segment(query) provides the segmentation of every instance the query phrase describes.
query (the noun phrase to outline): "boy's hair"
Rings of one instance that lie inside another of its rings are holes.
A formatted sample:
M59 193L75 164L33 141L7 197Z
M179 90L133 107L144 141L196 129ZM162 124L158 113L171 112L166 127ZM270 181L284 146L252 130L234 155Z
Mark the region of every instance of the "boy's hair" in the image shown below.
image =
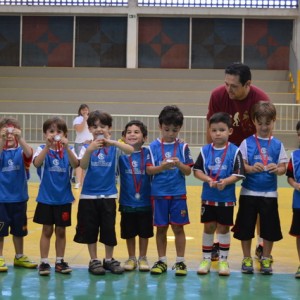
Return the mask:
M162 124L167 125L172 125L182 127L183 123L184 117L181 111L177 106L173 105L171 106L165 106L161 112L160 113L158 118L159 120L159 124L162 125Z
M64 134L66 138L67 136L68 131L66 123L62 118L57 117L53 117L53 118L48 119L44 122L43 127L43 133L45 134L50 127L55 124L57 128L57 130L61 130Z
M228 113L224 112L218 112L214 114L213 114L209 120L209 125L210 127L212 123L213 124L221 122L227 125L229 127L227 128L232 128L232 119Z
M296 131L299 131L300 129L300 121L298 121L296 125Z
M16 128L21 129L19 121L15 118L10 116L11 117L4 117L0 119L0 128L4 127L6 125L11 125L15 127Z
M262 117L266 117L268 119L266 120L271 120L275 121L276 119L276 110L275 106L271 102L263 101L258 101L253 107L251 113L251 118L254 123L255 120L260 121Z
M226 67L225 72L225 74L234 75L235 75L239 76L239 80L243 87L247 81L251 80L251 73L250 68L246 65L239 62L236 62Z
M87 108L88 108L89 111L89 106L86 104L81 104L78 110L78 116L82 115L81 114L81 110Z
M92 127L96 122L97 121L99 120L102 125L105 125L109 127L112 127L112 120L113 120L111 115L110 114L103 111L102 111L97 110L90 112L89 116L87 120L88 127Z
M146 138L148 134L147 127L144 123L138 120L132 120L126 124L124 132L124 135L125 137L128 127L135 125L135 126L139 127L142 133L144 138Z

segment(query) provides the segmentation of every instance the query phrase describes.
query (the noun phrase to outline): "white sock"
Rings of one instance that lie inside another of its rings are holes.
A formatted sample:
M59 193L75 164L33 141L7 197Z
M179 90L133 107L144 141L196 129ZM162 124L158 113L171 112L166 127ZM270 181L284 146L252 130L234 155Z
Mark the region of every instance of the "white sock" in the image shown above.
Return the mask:
M159 261L161 261L165 263L167 263L167 257L165 256L161 257L159 257Z
M202 238L202 247L203 259L207 260L211 260L212 246L213 246L214 238L214 234L208 234L204 232Z

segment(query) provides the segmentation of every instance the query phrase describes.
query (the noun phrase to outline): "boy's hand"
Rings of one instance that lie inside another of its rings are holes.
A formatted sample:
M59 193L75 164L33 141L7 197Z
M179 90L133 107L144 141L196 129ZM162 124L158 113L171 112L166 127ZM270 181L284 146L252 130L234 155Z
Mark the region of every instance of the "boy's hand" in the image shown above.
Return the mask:
M66 149L68 148L68 139L65 137L61 137L61 138L60 142L62 146Z
M273 163L270 163L272 164L268 164L266 167L266 169L269 173L273 173L277 174L278 170L278 168L277 164Z
M265 167L262 163L258 162L256 162L252 167L252 172L255 173L259 173L265 171Z

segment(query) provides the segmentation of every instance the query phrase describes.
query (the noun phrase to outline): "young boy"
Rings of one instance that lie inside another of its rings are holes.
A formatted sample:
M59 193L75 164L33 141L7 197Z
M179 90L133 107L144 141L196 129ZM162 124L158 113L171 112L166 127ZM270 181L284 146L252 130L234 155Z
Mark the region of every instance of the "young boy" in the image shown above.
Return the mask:
M55 272L66 274L70 273L72 270L64 259L66 240L66 227L71 226L71 208L74 197L71 190L71 184L72 168L78 167L79 163L77 158L68 145L67 132L67 125L63 119L55 117L45 121L43 125L43 131L45 140L45 144L38 147L34 155L33 162L41 181L37 198L37 206L35 212L33 221L43 225L40 241L40 246L41 262L39 266L39 275L49 275L51 270L48 257L50 248L50 242L54 231L56 238L55 246L56 252Z
M116 169L121 150L127 154L131 154L134 150L133 146L110 139L112 124L112 119L111 115L105 112L96 110L90 113L87 122L89 129L93 136L93 140L90 144L83 147L80 156L80 165L86 172L80 197L78 209L77 220L76 234L74 238L74 242L87 244L90 257L89 268L89 272L95 275L104 275L107 269L116 274L122 274L124 271L119 262L113 258L113 253L114 247L117 243L115 228L117 191L116 184ZM100 236L99 241L105 245L105 258L102 264L97 255L97 240L100 230Z
M150 144L150 153L151 157L147 160L147 165L146 170L148 174L153 176L151 191L154 217L154 224L157 228L156 237L157 250L159 259L151 269L151 274L161 274L167 271L167 259L166 255L167 243L167 232L170 223L175 236L175 244L177 257L176 262L173 267L176 276L186 276L187 270L184 260L186 241L184 229L184 225L189 223L188 210L186 200L186 189L185 176L191 175L191 169L193 162L188 145L179 141L178 136L182 126L184 118L182 113L177 106L166 106L161 112L158 118L159 122L159 128L161 132L161 138L154 141Z
M293 197L293 205L292 203L293 211L293 217L291 226L289 234L296 237L296 246L299 260L300 262L300 182L300 148L291 153L291 157L288 166L286 174L288 183L294 188ZM297 136L300 141L300 120L296 126ZM300 265L295 274L295 278L300 278Z
M240 146L240 150L242 154L245 166L246 175L246 179L243 181L239 201L239 207L235 225L232 230L236 239L241 240L243 255L244 256L241 269L243 273L249 274L253 274L253 261L251 255L251 243L254 236L255 226L258 215L260 219L260 235L264 240L263 255L260 261L261 266L260 271L263 274L272 274L272 263L271 252L274 241L279 241L282 237L278 208L277 181L277 176L285 174L288 160L283 144L277 139L272 136L274 125L276 118L276 108L271 102L258 102L253 108L251 115L252 120L256 128L256 133L244 140Z
M152 212L152 208L150 199L151 187L151 178L146 172L146 159L149 158L149 148L142 147L147 138L147 127L141 121L133 120L126 124L124 132L125 143L134 146L134 152L130 155L121 155L119 159L120 191L119 210L121 213L121 238L126 239L127 248L129 256L128 260L124 264L125 271L131 271L139 267L139 271L150 271L147 259L148 238L153 237ZM136 256L136 236L139 236L139 257L138 262Z
M229 229L233 224L233 214L236 201L235 190L235 183L244 177L244 167L242 157L238 147L228 141L228 140L233 131L231 118L229 114L224 112L220 112L212 115L209 121L209 131L212 143L204 146L201 150L194 167L194 176L204 182L202 191L201 222L204 223L204 231L202 239L202 245L203 259L200 264L197 273L201 275L207 274L210 270L211 264L211 257L214 240L214 233L218 230L218 235L220 253L219 262L219 275L224 276L230 275L229 266L227 260L230 247L230 233Z
M32 148L28 145L23 137L19 122L15 118L9 117L0 119L0 208L0 272L6 272L8 268L3 257L4 237L8 236L10 227L10 232L13 236L13 240L15 251L14 266L29 268L36 268L37 264L29 259L23 254L24 246L23 238L28 234L27 225L27 202L29 198L28 193L27 179L29 173L29 169L32 159L33 152Z

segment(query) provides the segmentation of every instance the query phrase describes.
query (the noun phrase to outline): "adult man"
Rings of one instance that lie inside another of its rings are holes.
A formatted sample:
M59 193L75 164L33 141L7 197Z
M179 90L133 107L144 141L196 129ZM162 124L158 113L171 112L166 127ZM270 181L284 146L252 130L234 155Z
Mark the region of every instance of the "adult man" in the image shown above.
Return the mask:
M229 141L239 146L244 139L255 133L255 128L250 116L251 116L251 110L255 103L262 101L270 101L266 93L257 87L251 84L252 75L250 69L247 65L240 63L234 63L225 68L225 84L218 87L212 91L208 107L207 120L207 144L212 142L208 129L209 129L208 122L212 115L217 112L225 112L229 113L232 119L233 127L233 132L229 137ZM212 260L219 260L219 243L215 241L212 251ZM262 247L263 241L258 235L258 242L256 250L256 254L259 259L262 254ZM259 221L257 224L257 231L259 236Z
M252 106L259 101L265 100L269 102L269 98L262 90L251 84L251 73L250 69L247 65L240 63L233 63L225 69L225 84L216 88L212 91L208 107L207 122L213 114L220 111L229 113L231 115L233 123L233 132L229 139L229 141L239 146L243 140L255 132L255 128L250 117ZM209 135L207 132L207 143L212 142Z

